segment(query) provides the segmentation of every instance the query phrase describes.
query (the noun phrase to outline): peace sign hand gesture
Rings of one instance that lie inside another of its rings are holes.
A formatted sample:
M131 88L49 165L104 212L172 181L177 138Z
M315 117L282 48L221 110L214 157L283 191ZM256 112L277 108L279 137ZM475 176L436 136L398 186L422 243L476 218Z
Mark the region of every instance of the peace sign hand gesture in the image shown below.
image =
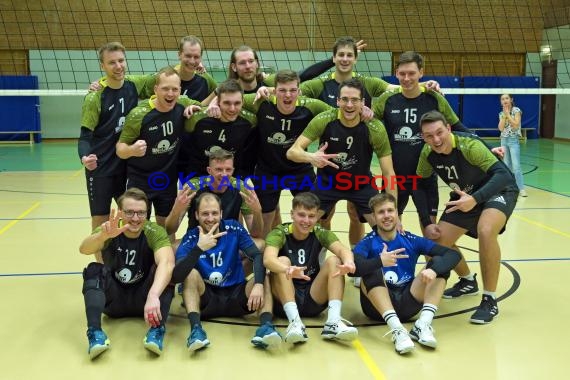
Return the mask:
M218 232L219 223L216 223L210 230L208 233L205 233L201 226L198 226L199 232L199 238L197 246L204 251L206 251L216 246L218 238L223 236L227 234L227 231L222 232Z
M405 248L399 248L392 251L387 250L388 247L386 243L383 243L383 250L380 255L381 260L384 267L397 266L397 259L408 258L409 256L405 254L399 254L405 251Z

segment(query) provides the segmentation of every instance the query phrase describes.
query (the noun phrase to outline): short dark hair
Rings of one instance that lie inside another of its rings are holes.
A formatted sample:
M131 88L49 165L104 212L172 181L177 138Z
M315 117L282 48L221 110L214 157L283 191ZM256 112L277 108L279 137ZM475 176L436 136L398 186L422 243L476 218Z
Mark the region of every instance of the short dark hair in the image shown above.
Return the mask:
M340 95L341 90L345 87L354 88L358 89L360 93L360 97L362 97L364 93L364 89L363 85L358 79L352 78L342 82L339 86L339 97Z
M228 79L228 80L221 82L216 89L216 95L220 98L221 94L228 93L234 93L238 92L243 96L244 92L238 81L234 79Z
M358 54L358 48L357 50L356 42L353 37L349 36L343 36L338 38L333 46L333 55L336 55L339 48L347 46L353 49L353 51L355 55L356 58Z
M397 201L395 197L391 194L387 193L380 193L375 195L370 199L368 204L373 213L375 209L375 207L383 205L385 203L389 202L393 203L396 208L397 204Z
M293 199L292 204L293 209L298 207L302 207L308 209L320 208L320 201L318 197L313 193L307 192L297 193Z
M422 69L424 64L424 60L422 56L418 53L414 51L406 51L400 55L397 62L396 63L396 68L403 64L412 63L416 63L418 67L418 69Z
M110 42L98 48L98 57L101 63L103 63L103 56L105 52L110 52L121 51L124 55L125 53L125 47L119 42Z
M439 121L443 122L443 124L447 126L448 122L443 114L438 111L434 110L425 113L421 116L420 123L420 127L421 127L425 124Z
M277 84L281 83L285 83L293 81L296 81L298 85L300 83L300 79L298 73L292 70L288 69L282 69L277 72L275 76L275 83Z
M146 205L147 211L150 209L150 206L148 198L144 191L138 188L135 187L127 189L117 200L117 203L119 210L123 210L123 203L126 198L135 199L133 200L140 201L144 201Z

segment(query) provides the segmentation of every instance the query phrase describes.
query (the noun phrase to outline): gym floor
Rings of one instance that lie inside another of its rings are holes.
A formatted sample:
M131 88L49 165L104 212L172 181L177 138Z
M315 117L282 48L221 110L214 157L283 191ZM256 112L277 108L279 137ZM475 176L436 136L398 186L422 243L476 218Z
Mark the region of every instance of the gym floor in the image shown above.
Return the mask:
M283 345L276 351L257 350L249 343L257 324L256 318L218 320L203 322L212 345L205 350L190 355L184 346L190 327L178 295L172 303L163 356L156 358L142 347L142 341L147 329L142 319L103 319L103 327L111 340L112 348L93 362L88 358L81 272L91 259L78 253L79 244L90 232L90 220L83 172L78 160L75 141L47 141L32 146L0 145L0 325L2 379L75 379L184 377L217 379L228 378L237 379L269 377L273 379L297 378L420 379L560 379L566 377L564 345L570 338L570 330L563 325L570 317L567 288L570 271L570 255L562 251L570 245L570 143L550 140L529 140L521 149L521 160L529 198L520 198L504 234L500 238L503 262L498 289L500 314L492 324L480 326L468 323L470 314L480 301L480 296L454 300L442 300L434 326L438 343L437 349L429 350L417 345L414 352L401 357L395 352L386 326L367 319L360 310L357 290L347 281L342 315L359 327L359 338L351 344L323 341L319 336L325 317L304 320L308 326L309 342L298 346ZM476 240L464 236L459 243L473 271L479 272ZM332 227L344 243L348 244L346 208L340 203ZM411 207L404 215L404 226L408 231L420 233L415 212ZM280 202L284 220L288 220L291 197L287 193ZM440 209L447 198L447 192L442 183ZM284 333L287 321L276 319L279 330ZM453 273L449 284L457 281Z

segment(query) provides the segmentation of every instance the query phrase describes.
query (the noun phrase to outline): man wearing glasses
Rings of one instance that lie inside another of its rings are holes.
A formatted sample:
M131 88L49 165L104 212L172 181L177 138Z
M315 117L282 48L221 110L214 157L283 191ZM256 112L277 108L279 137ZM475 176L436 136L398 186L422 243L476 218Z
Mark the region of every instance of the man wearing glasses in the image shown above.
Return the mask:
M339 86L338 109L325 112L313 119L305 130L288 151L286 156L292 161L309 163L318 168L314 191L321 201L321 215L326 217L338 201L343 199L354 203L359 217L365 219L371 226L375 224L368 202L371 197L378 193L378 188L385 185L373 179L370 169L373 152L379 160L382 176L387 180L395 177L391 155L391 151L386 131L382 123L375 119L365 122L361 120L363 85L357 79L349 79ZM310 153L305 150L309 144L316 139L320 139L320 147L316 152ZM386 191L396 197L398 191L391 186L386 186Z
M110 341L101 327L101 316L104 312L110 318L132 317L142 317L150 327L143 342L144 347L159 356L162 352L166 321L173 296L173 287L170 282L174 265L174 255L166 231L159 225L146 219L149 206L149 200L143 191L137 188L130 188L117 200L119 211L112 210L108 220L98 227L80 245L80 253L87 255L102 254L104 264L92 262L83 271L83 291L87 321L88 353L92 360L110 348Z

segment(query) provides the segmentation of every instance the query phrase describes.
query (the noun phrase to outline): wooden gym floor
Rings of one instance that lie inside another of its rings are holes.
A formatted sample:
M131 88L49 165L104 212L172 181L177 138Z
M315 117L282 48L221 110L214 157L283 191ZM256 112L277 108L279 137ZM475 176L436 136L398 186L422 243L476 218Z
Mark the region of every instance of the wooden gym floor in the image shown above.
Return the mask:
M165 340L165 353L157 359L143 349L142 342L146 329L142 319L103 320L103 325L112 342L112 349L93 362L88 359L81 273L91 258L78 254L79 243L91 231L83 174L76 153L76 142L46 142L32 146L0 146L0 341L2 364L0 379L137 379L167 377L171 378L248 379L264 378L279 379L338 379L342 378L373 379L559 379L566 378L567 343L570 339L570 330L564 325L570 317L568 278L570 271L570 254L564 252L570 244L570 143L530 139L520 150L529 198L520 198L505 234L500 237L503 261L498 292L500 315L491 325L480 326L467 323L471 311L480 301L479 297L442 301L434 326L439 345L435 351L417 345L415 352L403 357L395 353L385 325L377 325L362 315L358 302L358 291L347 281L343 316L359 326L359 339L352 344L322 341L319 336L325 318L305 319L310 339L306 344L294 347L286 345L272 352L255 349L249 342L255 330L256 319L205 322L204 326L212 343L206 350L190 356L184 344L190 328L177 296L173 302ZM473 271L479 272L476 240L462 237L460 243ZM332 225L343 242L348 243L345 207L341 204ZM419 232L414 209L405 213L404 224L408 231ZM290 209L290 196L284 196L281 203L284 221ZM276 320L280 331L284 332L286 321ZM441 188L442 206L448 192Z

